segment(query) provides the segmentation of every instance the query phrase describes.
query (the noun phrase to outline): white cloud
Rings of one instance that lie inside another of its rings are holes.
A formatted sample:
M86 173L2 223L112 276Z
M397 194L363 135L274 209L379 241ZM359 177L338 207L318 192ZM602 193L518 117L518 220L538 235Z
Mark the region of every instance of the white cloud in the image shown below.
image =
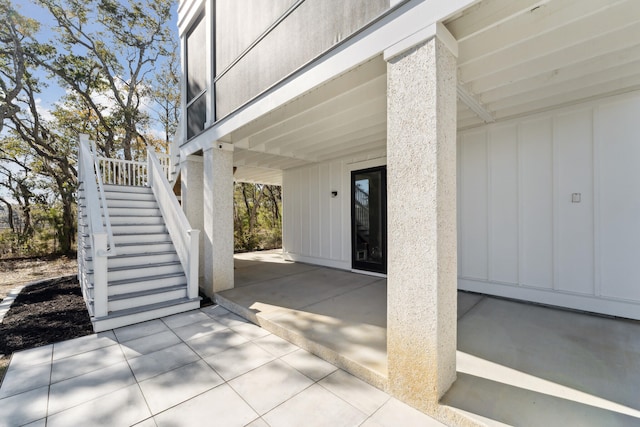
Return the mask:
M54 116L52 114L52 110L51 106L46 104L47 103L43 103L42 98L36 98L35 101L36 105L36 109L39 113L40 117L46 121L50 121L54 120Z

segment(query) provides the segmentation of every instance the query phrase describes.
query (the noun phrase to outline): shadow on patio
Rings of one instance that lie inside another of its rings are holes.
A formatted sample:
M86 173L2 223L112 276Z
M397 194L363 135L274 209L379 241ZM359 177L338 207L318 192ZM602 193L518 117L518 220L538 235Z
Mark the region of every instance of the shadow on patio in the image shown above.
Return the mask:
M633 425L640 425L640 322L608 318L495 298L471 293L458 292L458 330L457 381L441 402L491 425ZM386 386L387 369L386 352L386 279L315 266L284 261L278 250L259 253L238 254L235 258L236 288L218 294L218 303L274 333L324 358L382 389Z

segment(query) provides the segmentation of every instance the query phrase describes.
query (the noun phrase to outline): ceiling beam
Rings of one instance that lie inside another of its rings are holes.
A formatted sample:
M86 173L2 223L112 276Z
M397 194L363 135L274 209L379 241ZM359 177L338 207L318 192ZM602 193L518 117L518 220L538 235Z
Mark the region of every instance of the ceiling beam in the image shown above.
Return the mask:
M627 25L611 26L608 31L604 33L592 34L588 37L571 46L567 45L563 39L557 39L557 44L549 55L532 57L524 62L516 63L498 70L486 76L466 81L475 93L480 93L507 86L526 80L546 72L551 73L569 66L590 61L600 61L601 55L616 55L621 51L632 48L637 48L640 42L637 36L640 32L640 15L637 20L631 22ZM527 47L527 51L533 50Z
M479 57L470 52L466 58L461 55L458 62L460 79L468 83L485 76L489 76L501 70L531 61L536 58L541 58L555 52L562 52L574 46L589 40L596 40L604 35L636 22L640 19L640 1L631 1L626 3L615 3L615 7L607 8L596 14L583 15L581 19L573 20L560 28L556 27L553 31L542 31L546 24L544 21L538 22L538 27L531 29L532 35L516 44L511 43L507 48L499 39L491 49L491 53L483 57Z
M515 16L522 14L542 5L549 2L551 0L521 0L515 1L493 0L485 0L471 7L463 12L462 16L445 23L445 26L458 41L463 41L481 32L489 30L511 19Z
M464 65L466 60L471 59L478 61L500 49L506 49L558 29L565 31L567 26L591 16L597 16L604 10L623 5L626 0L565 0L547 3L524 14L519 15L488 31L482 32L476 36L459 43L459 64ZM545 46L548 48L554 44Z
M457 94L459 99L471 110L486 123L490 123L495 121L495 119L491 113L482 105L475 95L470 92L463 87L461 83L458 83L457 88Z

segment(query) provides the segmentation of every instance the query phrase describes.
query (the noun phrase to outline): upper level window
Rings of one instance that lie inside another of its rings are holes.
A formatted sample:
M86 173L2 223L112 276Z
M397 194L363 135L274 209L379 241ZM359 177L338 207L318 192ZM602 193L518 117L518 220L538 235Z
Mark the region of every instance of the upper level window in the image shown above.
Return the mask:
M192 26L186 36L186 92L187 138L189 139L201 132L204 128L206 120L206 98L205 94L207 89L206 84L206 59L208 56L206 49L206 29L205 21L202 14Z

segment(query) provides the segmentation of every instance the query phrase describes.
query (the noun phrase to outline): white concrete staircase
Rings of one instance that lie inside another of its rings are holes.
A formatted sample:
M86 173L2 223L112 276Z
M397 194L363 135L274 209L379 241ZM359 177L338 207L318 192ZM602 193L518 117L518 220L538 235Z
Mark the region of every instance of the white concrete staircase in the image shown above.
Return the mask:
M104 185L104 189L115 247L115 255L107 257L108 315L101 317L94 317L92 311L94 274L88 230L85 223L82 224L82 255L85 265L86 280L90 284L87 288L89 295L84 295L87 300L95 331L101 331L194 309L199 308L199 298L188 298L187 280L184 270L167 229L151 188L134 186ZM84 212L85 201L80 199L80 211ZM80 220L85 221L87 216L81 215Z

